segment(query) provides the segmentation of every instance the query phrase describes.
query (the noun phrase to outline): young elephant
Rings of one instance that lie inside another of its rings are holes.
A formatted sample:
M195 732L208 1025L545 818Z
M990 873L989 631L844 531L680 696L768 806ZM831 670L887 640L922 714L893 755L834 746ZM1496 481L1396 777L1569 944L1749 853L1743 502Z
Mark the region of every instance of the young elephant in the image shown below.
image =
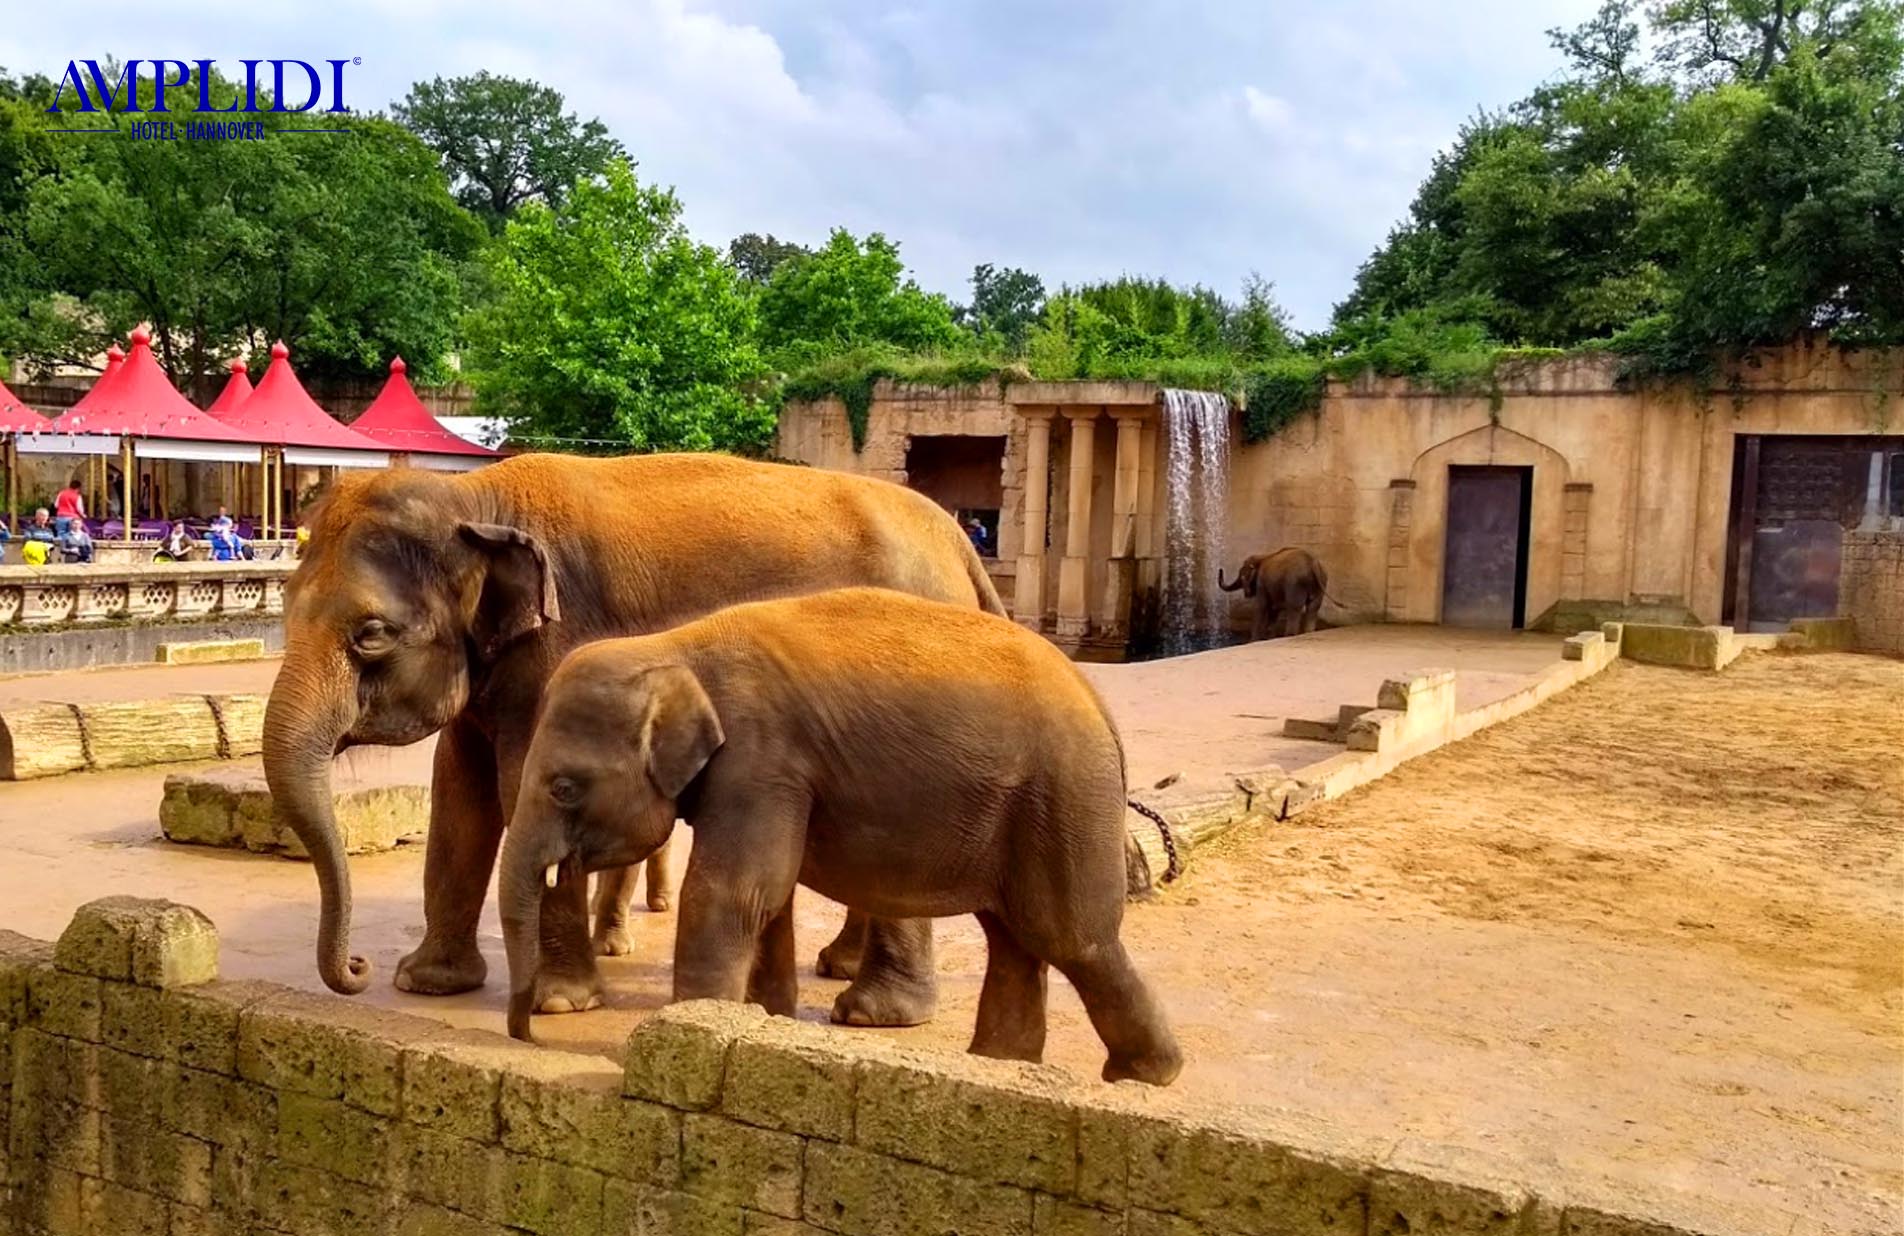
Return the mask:
M1167 1085L1181 1070L1181 1055L1157 1002L1118 940L1125 886L1125 783L1121 743L1096 693L1055 646L1003 618L879 589L851 589L737 606L659 634L597 642L570 653L550 682L504 847L499 897L511 973L510 1034L527 1039L544 878L641 862L666 836L678 813L695 831L679 901L673 997L754 1001L791 1016L797 997L791 913L796 882L870 915L913 918L976 913L987 935L988 959L971 1052L1035 1062L1044 1051L1046 966L1055 966L1073 983L1110 1055L1102 1076Z

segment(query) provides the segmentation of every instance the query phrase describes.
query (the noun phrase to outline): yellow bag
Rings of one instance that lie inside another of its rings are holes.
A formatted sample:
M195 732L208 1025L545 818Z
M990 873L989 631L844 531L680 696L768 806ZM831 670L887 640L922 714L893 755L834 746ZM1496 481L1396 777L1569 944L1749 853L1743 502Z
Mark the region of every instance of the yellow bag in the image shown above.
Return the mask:
M22 545L22 558L25 565L38 566L43 566L47 564L50 545L46 541L29 540Z

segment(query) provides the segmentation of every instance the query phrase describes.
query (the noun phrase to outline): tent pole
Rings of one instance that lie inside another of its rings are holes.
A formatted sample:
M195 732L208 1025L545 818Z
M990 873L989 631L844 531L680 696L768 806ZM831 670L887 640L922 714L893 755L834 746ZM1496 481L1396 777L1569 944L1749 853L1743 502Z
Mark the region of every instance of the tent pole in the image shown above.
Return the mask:
M259 518L257 535L262 539L266 528L266 519L268 492L269 447L261 448L259 475Z
M9 532L16 536L19 531L18 504L18 480L19 454L17 444L17 435L9 434L6 446L7 488L7 515Z
M122 437L121 444L122 490L122 536L129 542L132 538L132 532L134 525L133 498L134 494L133 479L133 444L130 437Z

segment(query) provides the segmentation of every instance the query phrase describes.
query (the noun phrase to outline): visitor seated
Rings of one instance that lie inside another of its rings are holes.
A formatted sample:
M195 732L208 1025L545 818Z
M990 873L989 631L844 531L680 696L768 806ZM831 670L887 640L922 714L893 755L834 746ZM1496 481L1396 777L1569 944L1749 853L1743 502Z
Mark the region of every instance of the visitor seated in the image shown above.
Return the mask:
M154 562L182 562L190 560L198 548L198 542L183 520L174 522L153 556Z
M93 561L93 540L82 521L75 520L68 525L64 532L58 538L58 544L64 560L68 562L89 563Z
M214 521L208 533L212 561L229 561L254 558L254 554L251 545L241 538L228 519L223 522Z
M58 531L45 507L37 508L33 518L22 532L23 538L29 541L52 542L57 541Z

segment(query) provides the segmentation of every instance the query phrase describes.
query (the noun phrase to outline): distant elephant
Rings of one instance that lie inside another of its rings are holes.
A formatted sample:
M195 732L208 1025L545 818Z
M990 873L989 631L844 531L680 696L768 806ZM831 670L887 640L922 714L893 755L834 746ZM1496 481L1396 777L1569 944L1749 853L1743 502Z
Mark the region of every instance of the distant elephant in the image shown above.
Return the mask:
M412 469L344 474L311 512L309 549L285 587L285 657L270 697L263 728L263 763L278 813L312 854L322 897L317 953L320 975L333 990L355 994L368 983L369 962L348 954L351 885L331 806L331 757L354 744L404 745L438 732L424 878L426 935L396 969L398 988L446 995L482 985L487 969L477 943L478 923L544 684L566 652L590 640L660 630L737 602L870 583L999 614L1004 609L968 539L950 516L922 494L876 479L709 455L669 455L607 459L528 454L454 477ZM930 922L866 924L855 915L842 935L850 944L867 935L866 962L833 1011L838 1020L903 1026L930 1018L936 999ZM586 884L570 880L548 894L538 1003L546 1011L580 1010L600 1001L601 982L589 934ZM632 871L605 874L596 904L612 937L632 891Z
M572 652L550 680L504 848L498 896L511 971L508 1031L528 1039L545 885L642 860L682 817L694 831L676 929L673 998L748 999L789 1017L796 1009L792 899L797 882L873 916L908 918L976 913L986 933L988 958L971 1052L1036 1062L1045 1046L1047 965L1069 978L1108 1051L1103 1077L1167 1084L1181 1071L1181 1054L1158 1003L1118 940L1125 894L1125 767L1118 735L1099 698L1073 664L1051 643L1004 618L878 589L856 588L738 606L659 634L598 642Z
M1327 571L1311 552L1298 548L1282 548L1271 553L1246 557L1233 583L1224 583L1222 569L1218 573L1219 588L1229 593L1240 589L1257 604L1250 639L1259 640L1276 636L1313 632L1326 593Z

